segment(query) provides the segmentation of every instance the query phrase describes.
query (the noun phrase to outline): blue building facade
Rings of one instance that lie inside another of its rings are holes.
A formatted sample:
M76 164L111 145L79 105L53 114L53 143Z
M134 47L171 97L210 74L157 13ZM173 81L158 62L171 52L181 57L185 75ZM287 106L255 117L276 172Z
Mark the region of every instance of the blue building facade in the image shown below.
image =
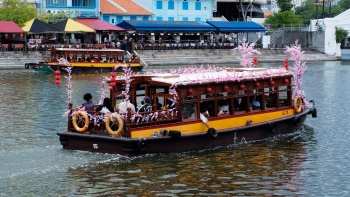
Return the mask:
M42 0L40 7L41 11L47 12L56 13L60 11L70 11L74 12L72 17L83 18L99 18L100 16L100 1L98 0Z

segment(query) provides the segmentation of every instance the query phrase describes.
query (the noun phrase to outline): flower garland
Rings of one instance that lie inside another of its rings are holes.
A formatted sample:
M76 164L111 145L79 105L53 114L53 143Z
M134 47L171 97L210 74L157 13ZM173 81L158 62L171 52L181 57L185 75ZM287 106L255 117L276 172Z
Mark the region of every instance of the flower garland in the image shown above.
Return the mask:
M243 38L242 42L241 40L241 45L240 45L233 50L237 50L241 53L241 57L239 58L240 62L240 65L244 67L245 68L251 68L253 64L251 60L252 58L250 57L256 53L258 54L262 54L260 52L254 49L254 47L256 43L247 43L245 38Z

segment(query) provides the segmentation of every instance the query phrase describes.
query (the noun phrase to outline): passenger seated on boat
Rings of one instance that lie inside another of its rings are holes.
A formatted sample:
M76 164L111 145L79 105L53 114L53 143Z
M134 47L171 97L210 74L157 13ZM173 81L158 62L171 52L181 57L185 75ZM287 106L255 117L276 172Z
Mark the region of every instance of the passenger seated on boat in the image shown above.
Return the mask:
M70 56L68 56L67 59L68 62L72 61L71 60Z
M150 103L150 98L147 96L145 96L143 100L144 102L144 103L138 110L138 112L148 112L152 111L152 105Z
M90 62L91 59L88 57L87 59L86 57L86 62Z
M94 111L95 105L92 101L92 95L90 93L86 93L83 97L83 98L86 102L82 104L82 105L78 107L78 109L82 109L84 106L84 110L87 111Z
M159 103L159 99L160 98L156 97L157 106L157 110L161 110L162 109L162 105L163 104Z
M260 108L260 103L261 102L257 101L256 96L250 97L251 100L250 105L252 110L255 110Z
M133 114L136 113L135 106L131 103L131 99L128 100L124 99L123 102L119 103L118 107L119 111L119 113L126 113L128 112L127 108L130 108L131 109L131 113Z
M104 97L103 105L101 105L96 108L96 112L103 113L108 113L115 112L113 107L112 106L110 102L110 100L107 96L105 99Z
M164 105L163 110L172 109L176 106L172 103L174 102L168 98L166 100L166 105Z
M206 108L202 106L200 109L200 119L205 125L208 129L210 128L208 124L208 120L209 114Z
M220 115L229 114L229 108L228 101L225 99L220 99L218 105L219 105L218 109L219 113L218 111L218 116Z
M81 57L77 58L77 62L81 62L83 60L80 58Z
M187 104L183 104L182 109L182 114L184 119L192 118L196 118L195 107L193 103L185 103Z

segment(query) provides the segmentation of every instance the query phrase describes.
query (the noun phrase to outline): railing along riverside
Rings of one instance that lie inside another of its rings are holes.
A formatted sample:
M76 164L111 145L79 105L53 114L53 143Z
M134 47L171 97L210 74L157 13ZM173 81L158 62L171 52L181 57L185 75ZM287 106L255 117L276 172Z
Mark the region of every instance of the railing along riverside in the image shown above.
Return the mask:
M280 28L276 30L276 31L271 34L270 39L270 43L275 43L277 39L284 35L284 27L280 27Z

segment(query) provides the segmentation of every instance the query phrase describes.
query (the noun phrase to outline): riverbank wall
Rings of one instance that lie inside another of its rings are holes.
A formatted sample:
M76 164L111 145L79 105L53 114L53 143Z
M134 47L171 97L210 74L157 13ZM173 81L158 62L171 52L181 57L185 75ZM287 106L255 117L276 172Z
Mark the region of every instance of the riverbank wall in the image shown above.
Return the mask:
M189 50L140 50L134 51L141 57L143 66L149 66L153 67L171 65L189 66L192 65L206 65L229 64L239 64L240 52L232 49L191 49ZM44 57L49 55L49 51L8 51L4 52L0 52L0 69L17 69L24 68L25 63L37 63ZM260 53L253 56L258 58L258 62L283 62L287 57L290 61L294 61L285 53L284 54L285 49L257 49ZM332 56L313 50L305 50L303 57L303 61L311 62L318 61L335 61L340 60L340 57Z

